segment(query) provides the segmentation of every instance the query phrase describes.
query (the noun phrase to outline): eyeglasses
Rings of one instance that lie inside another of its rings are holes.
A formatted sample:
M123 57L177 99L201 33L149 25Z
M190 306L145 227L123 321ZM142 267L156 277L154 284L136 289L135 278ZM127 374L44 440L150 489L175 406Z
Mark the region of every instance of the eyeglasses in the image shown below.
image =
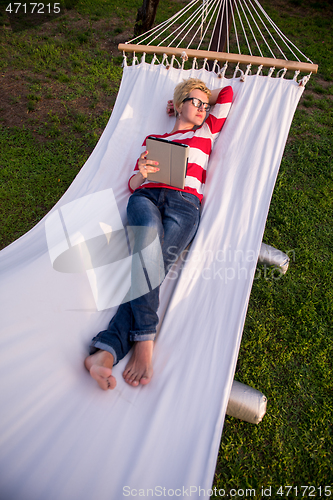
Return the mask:
M183 102L190 101L192 101L192 103L196 108L200 109L201 105L207 113L208 111L209 113L211 106L207 103L205 103L200 100L200 99L193 97L189 97L185 99L184 98Z

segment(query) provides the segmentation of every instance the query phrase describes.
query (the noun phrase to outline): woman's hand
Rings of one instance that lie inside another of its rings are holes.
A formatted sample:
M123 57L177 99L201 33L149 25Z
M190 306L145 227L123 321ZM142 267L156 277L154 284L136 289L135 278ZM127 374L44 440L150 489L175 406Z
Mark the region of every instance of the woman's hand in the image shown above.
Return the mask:
M174 116L174 105L173 100L169 100L167 104L167 106L166 110L168 115L170 116Z
M129 184L131 189L134 191L145 182L149 173L154 173L161 169L153 165L159 165L158 161L148 160L146 157L149 151L144 151L140 156L138 160L138 165L139 171L131 179Z
M149 160L146 157L148 153L148 151L146 151L141 154L139 159L138 162L138 167L141 174L144 179L146 179L149 172L150 173L154 173L160 170L156 165L160 164L157 161Z

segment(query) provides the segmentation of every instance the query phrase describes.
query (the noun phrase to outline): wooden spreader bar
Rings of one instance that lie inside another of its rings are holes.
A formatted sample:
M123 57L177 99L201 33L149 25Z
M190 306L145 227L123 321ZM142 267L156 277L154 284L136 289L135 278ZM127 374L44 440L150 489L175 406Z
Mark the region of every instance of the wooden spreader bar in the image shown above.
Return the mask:
M257 66L263 65L265 67L274 67L278 69L286 68L288 70L317 73L318 69L318 65L309 63L262 57L234 54L222 52L214 52L210 51L189 49L169 47L143 45L129 44L118 44L118 50L126 52L134 52L161 55L165 54L169 56L175 55L173 56L180 57L185 52L188 58L192 58L212 60L216 60L219 62L223 62L227 61L231 63L249 64Z

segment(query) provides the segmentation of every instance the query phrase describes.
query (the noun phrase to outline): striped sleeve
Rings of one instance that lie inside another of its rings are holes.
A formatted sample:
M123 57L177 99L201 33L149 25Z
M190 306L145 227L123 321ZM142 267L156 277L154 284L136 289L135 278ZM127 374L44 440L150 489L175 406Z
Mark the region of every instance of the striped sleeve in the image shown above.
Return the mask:
M231 85L226 87L222 88L218 96L217 100L205 122L208 126L212 135L218 134L221 130L223 126L228 115L229 111L231 107L233 95L233 91Z

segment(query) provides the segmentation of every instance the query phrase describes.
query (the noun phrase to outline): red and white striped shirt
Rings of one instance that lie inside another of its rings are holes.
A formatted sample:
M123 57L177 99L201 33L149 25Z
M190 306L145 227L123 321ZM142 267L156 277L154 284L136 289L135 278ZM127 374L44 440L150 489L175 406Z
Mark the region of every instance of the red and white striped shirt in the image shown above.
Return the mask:
M198 128L194 130L179 130L175 132L162 135L153 135L153 137L164 138L190 146L188 163L184 190L161 183L146 181L136 189L145 188L168 188L192 193L202 201L208 163L209 158L212 150L213 144L222 128L229 112L232 103L233 91L231 85L221 89L216 102L204 123ZM129 180L129 182L139 170L137 160L134 171ZM146 150L146 138L143 143L144 151ZM131 188L129 183L130 192L134 192Z

